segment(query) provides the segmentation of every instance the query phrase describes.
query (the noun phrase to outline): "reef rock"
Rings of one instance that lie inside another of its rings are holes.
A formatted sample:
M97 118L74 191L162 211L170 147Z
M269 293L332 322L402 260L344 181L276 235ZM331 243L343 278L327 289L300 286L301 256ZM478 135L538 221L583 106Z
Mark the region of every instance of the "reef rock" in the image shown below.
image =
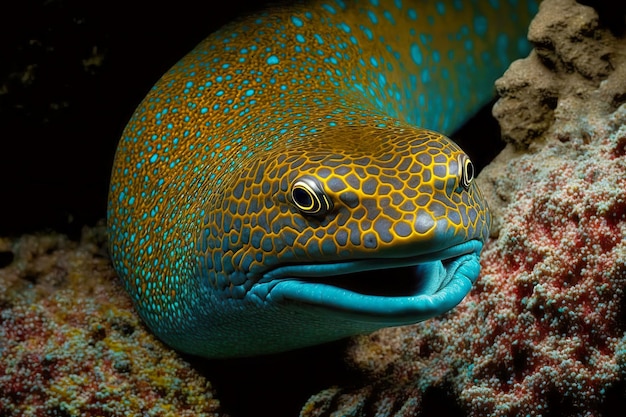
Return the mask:
M119 283L106 254L104 226L85 228L81 242L75 242L60 234L26 235L16 239L0 238L0 416L27 416L32 417L65 416L193 416L216 417L222 415L210 384L173 351L162 344L143 327L133 309L129 298Z
M626 39L605 27L595 10L570 0L545 0L530 28L529 37L535 48L528 58L515 62L496 85L502 99L493 107L508 146L477 178L489 201L495 218L492 236L482 254L482 274L470 295L456 308L442 317L412 326L387 329L356 339L349 349L348 360L363 377L360 386L330 388L312 397L302 410L303 417L339 415L369 416L467 415L476 416L513 415L539 416L574 415L616 415L616 405L626 403L626 164Z

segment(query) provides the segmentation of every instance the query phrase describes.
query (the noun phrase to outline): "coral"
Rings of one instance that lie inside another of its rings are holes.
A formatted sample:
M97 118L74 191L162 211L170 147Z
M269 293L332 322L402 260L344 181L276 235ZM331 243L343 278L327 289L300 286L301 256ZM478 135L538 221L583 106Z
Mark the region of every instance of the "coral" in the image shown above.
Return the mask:
M211 385L174 352L165 347L143 328L133 310L129 298L118 283L104 250L104 226L85 230L81 242L74 242L59 234L24 236L18 239L0 239L0 383L0 416L122 416L135 415L158 416L219 416L219 402L213 398Z
M471 294L454 310L439 318L412 326L388 329L356 339L349 350L349 361L366 379L353 387L332 387L312 397L303 409L302 416L357 415L379 416L448 415L492 416L497 415L553 416L558 415L611 415L615 406L626 401L626 168L626 76L625 39L617 38L602 26L594 10L569 0L545 0L530 30L530 38L537 47L530 57L515 63L497 85L503 97L494 111L500 121L506 119L502 130L510 145L479 176L480 185L485 191L496 218L496 228L482 255L483 272Z
M540 12L529 27L529 39L534 42L535 48L528 58L514 62L504 76L495 83L501 97L492 110L502 128L502 136L510 144L484 171L481 177L481 188L487 195L494 218L491 234L497 237L504 214L517 192L538 177L538 173L524 161L517 158L524 154L539 154L530 162L534 168L540 164L548 169L552 161L559 163L568 156L575 158L580 157L575 153L585 151L577 147L559 147L556 141L567 142L572 138L581 138L586 143L591 141L591 130L603 129L607 119L626 99L626 59L622 52L626 41L612 35L610 30L600 24L600 19L592 8L580 5L571 0L552 0L541 3ZM600 130L596 135L604 135Z
M534 49L528 58L514 62L506 75L496 82L496 87L501 98L494 106L493 113L501 126L503 139L519 148L529 147L537 138L546 133L557 134L552 128L562 130L567 121L577 124L580 119L580 109L585 109L584 113L606 114L615 110L624 100L626 93L626 65L614 65L622 60L619 43L608 28L601 25L599 16L592 8L580 5L571 0L552 0L541 4L539 13L529 27L528 39L533 43ZM594 103L593 107L586 105L590 100ZM573 102L573 108L564 104Z

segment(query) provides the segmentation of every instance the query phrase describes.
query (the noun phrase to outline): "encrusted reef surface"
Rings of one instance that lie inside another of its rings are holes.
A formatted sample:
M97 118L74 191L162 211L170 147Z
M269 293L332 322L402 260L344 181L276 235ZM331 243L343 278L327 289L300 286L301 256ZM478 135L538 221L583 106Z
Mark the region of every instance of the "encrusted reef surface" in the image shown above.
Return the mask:
M556 416L622 415L626 396L626 156L626 42L623 32L606 29L594 9L568 0L545 0L528 34L536 49L528 58L516 62L496 84L502 97L493 110L500 122L507 147L477 178L496 216L492 237L482 255L482 274L470 295L455 309L443 317L408 327L388 329L356 339L349 349L348 360L364 377L359 385L331 387L311 397L301 412L304 417L332 416L501 415Z
M84 230L81 242L74 242L59 234L26 235L18 239L0 239L0 416L200 416L219 417L219 402L214 398L211 385L174 352L160 343L140 324L129 299L119 284L104 250L104 226Z

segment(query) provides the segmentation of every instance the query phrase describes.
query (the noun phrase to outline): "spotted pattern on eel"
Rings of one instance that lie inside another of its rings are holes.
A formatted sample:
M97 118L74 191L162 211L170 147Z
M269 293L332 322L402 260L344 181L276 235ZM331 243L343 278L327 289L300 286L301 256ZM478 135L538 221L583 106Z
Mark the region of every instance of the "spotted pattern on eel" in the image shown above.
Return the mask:
M382 328L416 323L447 311L463 300L479 273L479 255L491 224L487 204L473 180L474 168L466 153L438 131L452 132L492 96L494 80L513 59L528 51L525 30L537 5L515 0L436 1L326 0L303 2L273 8L240 19L211 34L160 79L135 111L120 140L113 168L108 208L108 228L112 261L144 322L162 341L181 351L212 358L258 355L304 347Z

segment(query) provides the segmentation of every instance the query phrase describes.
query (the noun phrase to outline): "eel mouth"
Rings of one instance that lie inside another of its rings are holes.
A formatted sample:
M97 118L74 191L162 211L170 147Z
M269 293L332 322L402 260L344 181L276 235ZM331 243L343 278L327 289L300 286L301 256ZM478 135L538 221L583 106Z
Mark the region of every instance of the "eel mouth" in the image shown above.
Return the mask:
M290 265L281 266L268 271L252 290L268 302L291 302L328 311L352 320L381 323L387 325L402 325L418 322L446 312L458 304L469 292L480 271L479 257L483 244L478 240L471 240L436 252L406 257L392 257L363 259L326 263Z
M410 266L403 266L386 268L382 270L378 269L373 269L357 272L309 279L308 282L337 287L359 294L383 297L397 297L408 296L416 294L425 293L424 288L427 284L427 280L423 279L416 279L416 277L424 277L428 275L427 269L432 267L432 263ZM449 260L441 261L444 268L449 262Z

